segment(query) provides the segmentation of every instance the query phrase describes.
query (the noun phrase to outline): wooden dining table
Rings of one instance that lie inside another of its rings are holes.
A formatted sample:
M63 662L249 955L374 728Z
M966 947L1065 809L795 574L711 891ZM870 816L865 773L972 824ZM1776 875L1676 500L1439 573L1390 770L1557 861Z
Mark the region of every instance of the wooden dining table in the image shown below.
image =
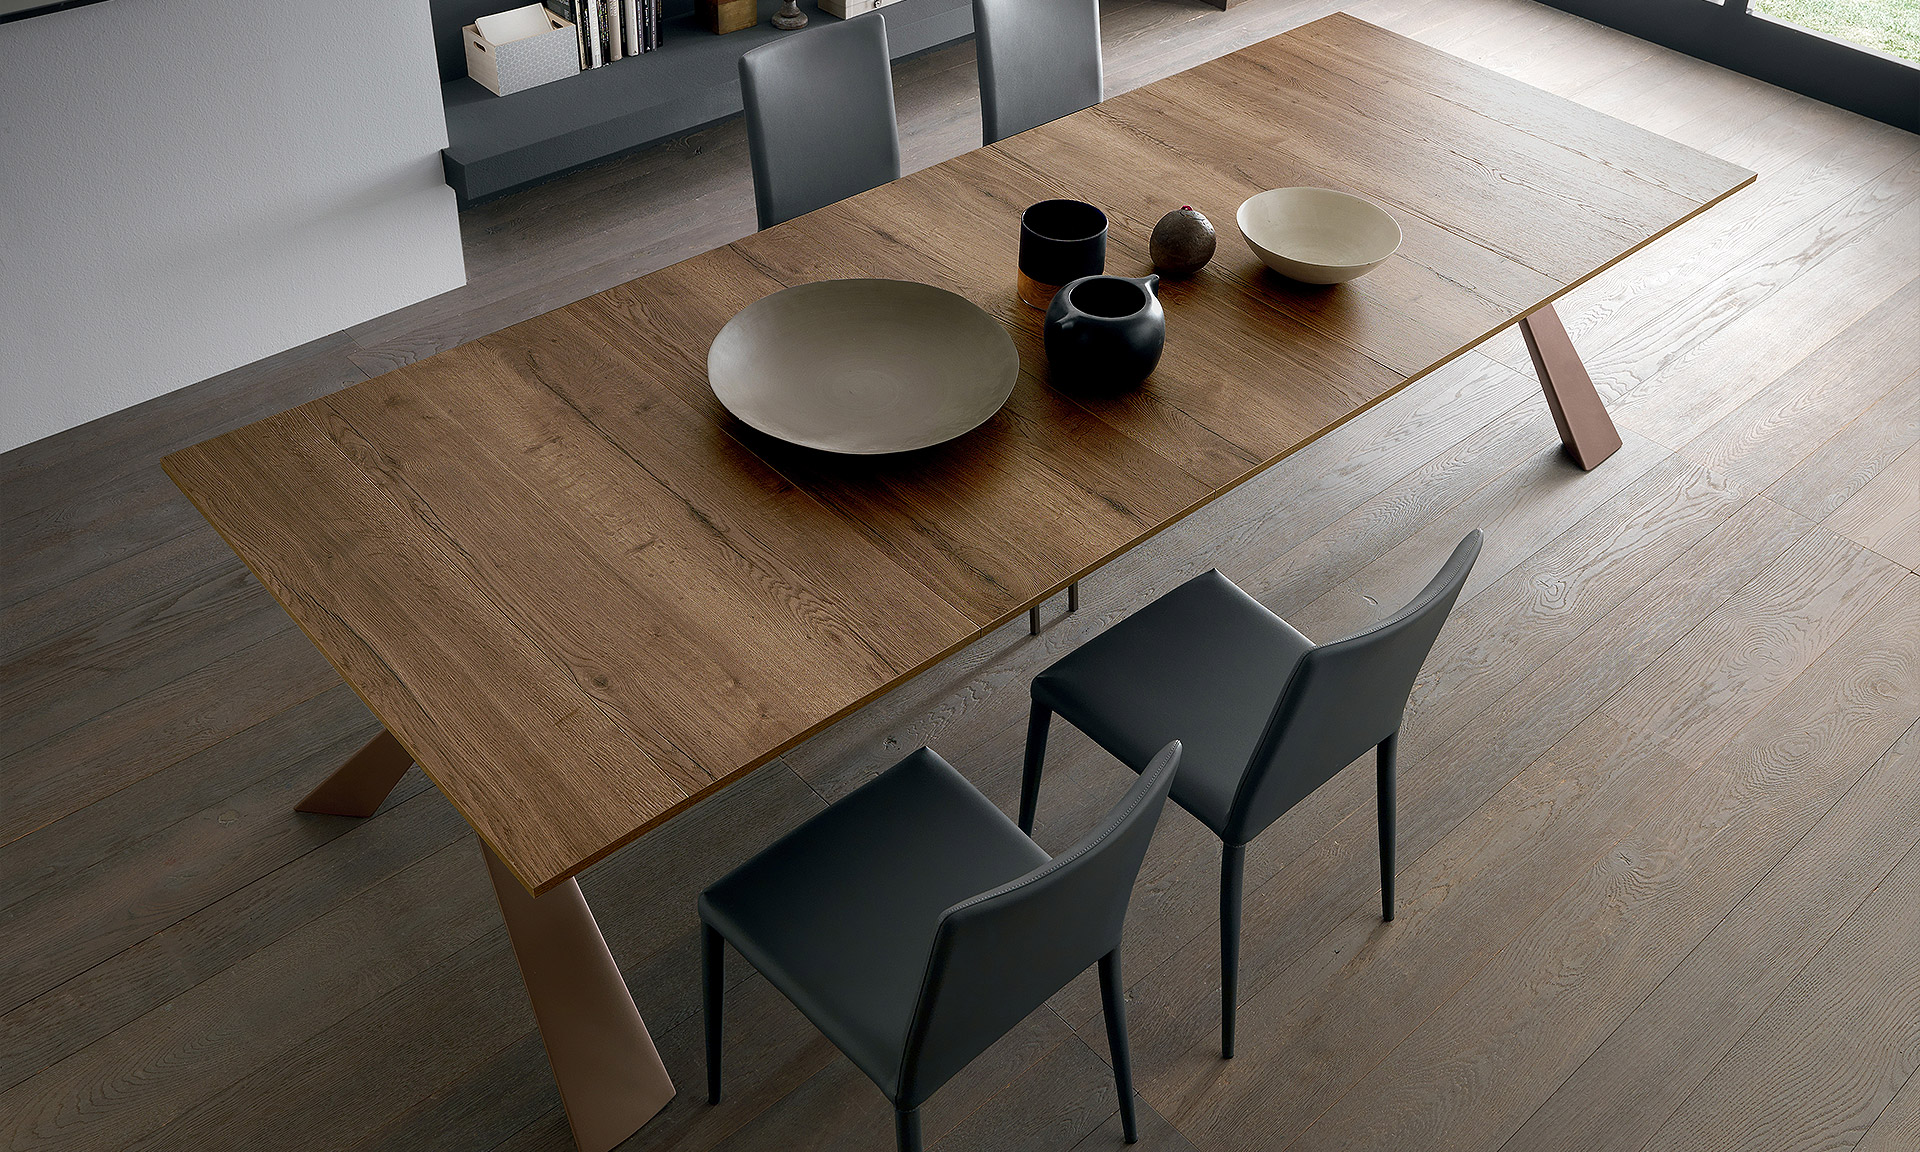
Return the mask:
M1551 304L1555 299L1753 180L1753 173L1344 15L1335 15L167 457L165 469L385 726L383 733L307 797L303 810L367 817L411 763L421 767L476 831L579 1147L612 1148L666 1104L675 1091L574 878L584 869L1508 326L1521 325L1570 456L1591 469L1620 441ZM748 303L792 285L848 276L930 283L961 294L1001 321L1019 349L1021 376L1004 409L975 431L939 446L892 456L842 457L787 445L745 427L717 403L706 378L707 349L722 325ZM1145 274L1149 230L1166 211L1190 203L1222 226L1218 255L1192 279L1162 281L1167 351L1150 379L1133 390L1068 390L1049 383L1038 312L1015 297L1015 260L1022 209L1055 196L1087 200L1109 213L1109 272ZM1235 206L1261 189L1299 185L1340 187L1384 205L1405 233L1398 253L1363 279L1330 288L1297 284L1267 271L1233 231Z

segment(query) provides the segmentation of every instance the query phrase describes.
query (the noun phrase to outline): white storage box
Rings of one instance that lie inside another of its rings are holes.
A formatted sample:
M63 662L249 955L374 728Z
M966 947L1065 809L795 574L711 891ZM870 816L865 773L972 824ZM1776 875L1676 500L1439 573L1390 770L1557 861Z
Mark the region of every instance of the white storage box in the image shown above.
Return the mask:
M819 0L818 5L821 11L840 18L846 19L880 9L898 0Z
M486 38L477 24L464 27L463 34L469 76L488 89L502 96L577 74L580 70L579 47L574 25L542 9L549 26L549 31L496 44Z

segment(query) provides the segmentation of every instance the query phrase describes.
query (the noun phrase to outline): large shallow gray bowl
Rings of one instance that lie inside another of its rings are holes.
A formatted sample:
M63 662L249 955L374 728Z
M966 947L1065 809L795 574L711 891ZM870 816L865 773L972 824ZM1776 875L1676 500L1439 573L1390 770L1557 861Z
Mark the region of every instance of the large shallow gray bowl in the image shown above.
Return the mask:
M741 310L723 328L710 347L708 369L711 387L722 404L743 422L775 438L825 451L852 454L892 453L931 446L964 434L993 416L1010 396L1019 375L1019 355L998 321L961 296L925 284L884 279L846 279L800 285L769 295Z

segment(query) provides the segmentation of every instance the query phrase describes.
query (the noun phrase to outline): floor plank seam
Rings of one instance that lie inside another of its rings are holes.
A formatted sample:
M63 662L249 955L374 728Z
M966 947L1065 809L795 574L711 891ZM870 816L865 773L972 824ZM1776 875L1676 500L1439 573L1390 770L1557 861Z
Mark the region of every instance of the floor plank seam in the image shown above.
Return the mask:
M229 742L243 737L261 727L279 722L289 713L325 695L324 691L304 701L297 701L244 727L184 759L211 753ZM32 837L50 834L62 822L85 814L96 805L110 803L129 788L137 787L141 782L137 781L67 813L9 843L20 843ZM167 829L152 829L131 841L106 845L107 854L71 864L69 870L78 873L96 865L119 852L136 848ZM222 805L275 775L283 766L269 765L259 770L259 775L235 782L232 792L215 798L215 802ZM202 816L209 804L170 821L166 828L176 827ZM16 891L7 893L7 904L0 904L1 910L25 898ZM376 734L370 730L367 737Z
M336 838L316 843L262 874L204 903L185 915L36 993L28 999L0 1007L0 1019L58 993L64 988L186 922L249 890L272 880L316 852L332 847L352 834L351 830ZM285 930L260 942L255 951L264 950L334 911L360 895L419 863L415 859L392 871L371 878L356 891L343 895L337 904L321 908L305 918L289 924ZM175 990L170 999L175 999L228 972L248 958L243 957L224 967L210 971L200 978ZM395 812L408 805L425 802L439 794L430 788L392 807L384 807L376 816ZM0 1085L3 1092L44 1072L68 1057L84 1050L84 1046L10 1084ZM167 1006L158 1005L129 1018L117 1027L124 1027ZM453 845L449 839L434 852ZM317 817L321 819L346 819L339 817Z
M166 536L127 553L103 552L95 563L74 571L62 573L62 581L75 582L97 574L105 568L155 548L175 543L181 538L193 532L206 530L206 525L195 516L182 516L182 524ZM0 613L10 612L54 587L34 588L29 585L26 592L0 603Z
M1827 816L1840 806L1885 754L1920 725L1919 718L1864 762L1860 773L1785 850L1766 873L1741 893L1686 952L1682 954L1663 976L1649 987L1646 994L1621 1016L1619 1023L1598 1041L1584 1059L1557 1082L1552 1090L1542 1095L1539 1104L1520 1121L1513 1133L1494 1152L1527 1152L1523 1149L1510 1149L1512 1142L1536 1113L1544 1109L1561 1087L1573 1080L1605 1046L1612 1035L1627 1024L1639 1010L1659 992L1666 979L1685 965L1688 959L1705 946L1716 931L1776 874L1802 842L1820 828ZM1819 950L1809 949L1807 957L1781 985L1755 1019L1701 1074L1695 1085L1696 1091L1721 1061L1738 1046L1739 1039L1760 1022L1792 985L1794 979L1812 962ZM1864 886L1859 898L1846 916L1838 917L1822 942L1838 933L1848 917L1870 898L1874 890L1901 862L1897 857L1873 884ZM1655 1140L1667 1121L1682 1108L1693 1093L1689 1092L1675 1102L1636 1152L1641 1152Z
M1665 1123L1671 1122L1671 1116L1677 1114L1684 1105L1697 1095L1713 1071L1733 1055L1739 1049L1739 1041L1761 1026L1767 1020L1764 1013L1754 1020L1734 1041L1723 1054L1710 1065L1692 1091L1682 1098L1663 1125L1652 1134L1638 1152L1642 1152L1659 1138L1659 1133L1665 1130ZM1920 852L1920 843L1916 843L1898 858L1883 876L1873 885L1867 888L1860 902L1855 908L1855 912L1866 903L1867 899L1874 895L1885 882L1886 877L1891 875L1903 863L1909 858ZM1769 1010L1792 986L1792 981L1783 986L1781 993L1777 994L1769 1003ZM1809 966L1818 955L1817 949L1809 957L1807 963L1795 971L1796 977ZM1851 917L1851 912L1849 917L1841 920L1829 938L1839 933ZM1888 1106L1883 1104L1881 1110L1875 1114L1875 1122ZM1920 1075L1920 1069L1908 1077L1912 1079L1913 1075ZM1889 1105L1894 1097L1890 1094L1888 1100ZM1872 1128L1871 1122L1866 1128Z
M103 709L46 734L28 745L0 754L0 764L24 758L123 708L134 701L122 700L110 704ZM169 689L204 672L209 668L233 656L234 652L219 652L198 663L186 665L181 674L151 688L145 695L163 695ZM290 621L287 627L276 625L271 633L247 645L241 652L282 642L290 632L297 633ZM91 670L87 665L68 665L68 669ZM30 692L43 686L28 684L26 691Z
M120 792L172 767L181 761L206 749L202 748L187 752L163 763L155 765L138 776L130 778L112 790L75 807L54 814L29 828L23 829L10 835L0 836L0 846L11 844L45 828L83 809ZM59 738L60 734L55 734L6 758L0 765L0 771L19 762L33 752L43 750L44 746ZM278 643L286 634L280 633L239 650L239 655ZM289 703L286 707L293 707L306 702L332 688L333 684L326 684L315 691ZM207 747L212 747L254 726L249 724L211 742ZM101 715L109 715L121 708L130 706L135 701L128 701ZM96 717L84 723L92 723L101 718ZM209 665L195 671L204 671ZM269 717L263 717L259 724ZM225 659L237 654L229 654Z
M934 1139L932 1146L936 1147L964 1127L968 1120L981 1114L994 1105L1000 1094L1017 1083L1020 1077L1029 1073L1053 1054L1070 1044L1078 1041L1071 1028L1060 1020L1066 1035L1045 1049L1016 1074L984 1097L977 1104L952 1123L945 1134ZM1060 1019L1050 1006L1043 1004L1040 1010Z
M427 967L415 972L370 1000L341 1010L339 1014L319 1024L305 1035L287 1041L277 1056L309 1045L316 1039L347 1025L371 1008L402 996L413 984L432 971L475 949L486 946L490 940L504 940L507 929L503 925L482 932ZM270 1071L274 1063L264 1062L222 1083L203 1087L204 1091L157 1127L136 1137L133 1143L146 1149L161 1141L162 1132L177 1125L184 1131L206 1106L235 1091L240 1086ZM407 867L414 867L445 852L461 850L463 846L456 837ZM97 1044L113 1039L115 1033L110 1033L75 1052L76 1056ZM172 1001L142 1015L169 1010ZM396 872L370 885L369 889L401 873ZM523 1010L531 1017L531 1008L522 1000ZM233 971L234 965L221 972Z
M1900 1087L1890 1094L1887 1103L1876 1116L1875 1120L1869 1124L1860 1141L1856 1143L1856 1147L1865 1143L1867 1138L1880 1121L1899 1099L1902 1094L1915 1084L1920 1082L1920 1068L1917 1068Z

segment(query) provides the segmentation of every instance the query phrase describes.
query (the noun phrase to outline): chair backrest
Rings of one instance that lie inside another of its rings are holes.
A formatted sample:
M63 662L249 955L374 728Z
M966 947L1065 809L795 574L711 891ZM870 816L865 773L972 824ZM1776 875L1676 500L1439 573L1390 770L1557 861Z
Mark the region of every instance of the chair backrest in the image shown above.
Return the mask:
M759 223L763 229L898 178L902 171L884 16L875 13L798 32L744 53L739 62Z
M1182 746L1175 740L1162 749L1097 828L1072 849L1020 878L949 907L940 922L908 1035L899 1082L897 1106L913 1108L1089 965L1118 947L1132 888L1179 764Z
M1101 102L1104 93L1098 0L972 0L982 100L984 139L987 145Z
M1458 544L1448 561L1413 600L1387 620L1348 639L1315 647L1303 656L1281 694L1230 809L1223 836L1230 844L1247 842L1351 762L1398 731L1414 681L1462 589L1481 548L1482 534L1474 529Z

